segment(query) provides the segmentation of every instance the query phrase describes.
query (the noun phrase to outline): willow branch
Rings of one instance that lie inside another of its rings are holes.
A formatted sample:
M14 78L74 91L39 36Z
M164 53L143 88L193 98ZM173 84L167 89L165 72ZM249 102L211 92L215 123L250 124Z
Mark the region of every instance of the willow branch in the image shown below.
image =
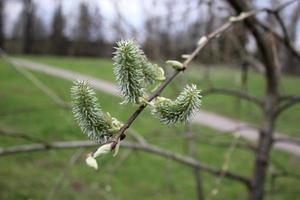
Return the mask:
M166 88L179 73L185 71L196 56L200 53L203 48L207 46L210 42L212 40L216 38L235 24L235 23L240 22L244 20L257 14L258 12L265 11L264 9L260 10L256 10L242 13L241 15L234 17L232 17L225 23L217 29L211 33L201 38L198 45L195 49L188 57L183 63L183 67L181 70L177 70L160 85L157 90L152 93L146 101L150 102L158 96L159 96L162 91ZM120 129L116 134L116 135L113 142L112 149L115 146L119 138L124 138L125 132L131 125L140 114L140 113L148 106L144 104L139 106L135 112L129 117L127 121Z
M126 142L122 142L121 147L127 148L135 150L139 150L147 152L167 158L168 158L194 168L199 168L213 175L217 175L224 174L226 178L238 181L245 184L246 186L250 186L250 180L246 177L237 174L230 171L225 171L217 168L211 165L206 164L199 161L190 157L175 153L158 147L153 145L147 144L142 144ZM0 156L17 154L18 153L24 153L41 151L52 150L68 149L73 148L84 148L98 146L95 142L89 141L76 140L74 141L58 141L50 143L46 145L43 143L38 143L26 145L22 145L2 148L0 148Z

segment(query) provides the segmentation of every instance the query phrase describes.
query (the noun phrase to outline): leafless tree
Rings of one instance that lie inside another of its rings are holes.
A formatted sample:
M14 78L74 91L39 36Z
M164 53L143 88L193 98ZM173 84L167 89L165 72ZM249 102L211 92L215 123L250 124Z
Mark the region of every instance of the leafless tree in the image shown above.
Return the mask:
M34 39L34 23L35 7L32 1L33 0L24 0L23 13L24 20L23 33L23 51L25 54L32 53L32 47Z
M62 10L62 6L60 2L55 11L52 22L51 33L50 37L51 39L51 52L55 54L61 55L66 53L67 51L68 44L67 43L67 39L64 32L65 30L66 20L64 16Z
M87 3L82 1L79 6L79 14L76 26L74 30L76 30L74 36L74 40L73 54L78 55L88 55L89 53L89 43L91 40L92 32L91 34L92 27L92 23L93 23L91 14L89 6Z
M275 130L276 119L278 116L278 111L282 106L287 104L279 100L281 95L279 89L280 81L279 83L280 71L276 69L276 61L277 57L274 53L269 47L272 46L271 41L265 38L264 33L257 24L257 20L255 16L249 18L244 21L245 25L249 30L255 39L263 64L265 68L265 73L264 77L266 82L265 95L263 99L261 107L263 111L263 117L259 137L256 153L256 160L255 160L253 176L250 191L250 199L255 200L259 200L263 199L264 195L265 185L267 174L267 170L269 165L270 159L270 154L273 146L274 128ZM251 7L248 2L244 1L234 0L228 0L228 2L236 11L239 14L243 12L249 11ZM277 14L284 8L280 6L276 9L270 12Z

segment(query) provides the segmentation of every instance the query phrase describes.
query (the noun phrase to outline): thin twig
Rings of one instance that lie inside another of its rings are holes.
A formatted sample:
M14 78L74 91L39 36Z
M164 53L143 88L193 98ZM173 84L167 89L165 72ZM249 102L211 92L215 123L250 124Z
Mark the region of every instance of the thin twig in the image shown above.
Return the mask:
M213 199L219 192L219 188L225 173L228 171L231 158L234 151L235 150L239 140L240 136L239 134L235 134L231 144L227 152L225 153L224 160L222 167L222 173L216 178L215 182L215 186L211 191L210 196L206 199Z
M58 105L63 108L68 109L72 108L71 107L71 105L67 102L66 102L61 98L51 89L30 72L21 67L21 64L17 61L13 60L5 51L0 48L0 54L3 59L7 62L14 66L15 69L20 73L27 79L33 83L36 87L42 91L48 96Z
M208 88L210 89L203 90L202 93L203 95L216 94L222 94L239 97L240 98L251 102L256 104L257 105L262 106L263 102L260 98L257 97L243 91L235 89L219 88Z
M292 96L284 98L284 100L278 107L275 111L275 116L279 116L280 112L281 113L292 106L293 106L300 102L300 96Z
M278 136L276 137L272 140L276 143L280 142L281 143L290 143L295 144L300 146L300 139L296 138L293 138L285 136Z
M208 45L210 41L216 38L231 27L231 26L237 22L239 22L253 16L262 11L265 11L265 9L259 9L261 10L256 10L243 13L241 15L231 18L225 23L217 29L211 33L206 36L202 37L202 41L190 55L183 63L183 67L181 70L177 70L160 85L157 90L156 90L149 96L148 101L149 102L150 102L158 96L159 96L162 91L167 87L178 74L186 69L192 61L199 53L202 49ZM119 138L124 138L125 132L131 125L140 114L147 106L148 105L143 104L129 117L127 121L120 129L116 134L112 145L112 148L114 148Z
M206 164L197 160L193 158L169 151L153 145L147 144L142 144L126 142L122 142L121 145L122 147L131 149L135 150L139 150L151 153L174 160L181 163L194 168L196 167L201 169L211 174L218 176L222 174L226 178L238 181L244 184L248 187L252 185L248 178L230 171L225 172L221 169L219 169L214 166ZM99 145L91 141L74 140L76 141L60 141L52 142L47 145L43 143L38 143L26 145L22 145L2 148L0 148L0 156L9 155L13 155L19 153L23 153L40 151L53 150L58 150L72 148L82 148L98 146Z

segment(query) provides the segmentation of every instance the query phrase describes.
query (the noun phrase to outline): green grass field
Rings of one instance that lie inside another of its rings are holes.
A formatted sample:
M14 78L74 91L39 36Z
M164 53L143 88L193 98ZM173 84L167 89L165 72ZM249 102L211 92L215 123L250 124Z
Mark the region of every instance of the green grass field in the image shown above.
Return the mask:
M117 158L113 158L109 156L100 159L101 170L95 171L87 167L84 162L85 154L90 151L86 149L77 163L69 169L53 199L179 199L195 199L193 174L191 169L172 161L142 152L132 152L122 165L118 166L119 159L129 150L122 148ZM71 112L60 108L51 101L48 97L35 87L11 66L0 60L0 127L26 133L36 138L49 141L62 140L86 139L74 122ZM79 150L75 149L22 154L0 158L0 199L46 199L60 177L61 173L68 167L70 157ZM164 148L183 154L187 152L186 142L183 127L167 127L161 124L146 111L134 124L133 128L145 137L149 142ZM112 81L113 75L110 61L95 59L85 59L42 57L31 57L31 59L42 62L56 65ZM221 166L227 149L202 143L204 136L216 141L231 141L233 136L217 134L212 130L202 126L194 126L193 129L197 137L198 145L198 156L201 161ZM260 122L256 117L259 113L247 104L242 104L242 110L236 111L232 99L218 96L204 98L203 108L215 111L252 122ZM270 182L267 183L268 199L277 200L282 199L293 200L297 198L295 191L299 192L298 181L293 179L283 178L276 181L276 188L286 192L270 192ZM121 99L103 93L97 92L102 108L122 120L126 120L135 107L118 105ZM230 169L245 175L250 175L252 170L253 155L247 151L238 149L233 153ZM220 194L214 199L246 199L246 192L244 187L235 182L224 179L220 187ZM41 80L66 100L70 100L69 93L71 82L37 73L33 73ZM300 106L287 112L280 120L279 130L287 131L287 134L296 135L299 128L297 121ZM291 155L275 150L272 155L272 159L284 165L289 171L296 172L299 164L299 159ZM216 85L235 84L230 82L235 75L228 71L228 77L218 71L214 73ZM204 188L206 195L213 189L215 177L203 172ZM16 138L0 137L0 146L23 144L27 142ZM290 77L284 82L286 91L299 92L296 83L300 81ZM257 81L262 81L258 78L251 81L251 92L260 93L262 89ZM197 72L201 78L201 71L189 72L190 80L198 80ZM170 89L164 94L174 95Z

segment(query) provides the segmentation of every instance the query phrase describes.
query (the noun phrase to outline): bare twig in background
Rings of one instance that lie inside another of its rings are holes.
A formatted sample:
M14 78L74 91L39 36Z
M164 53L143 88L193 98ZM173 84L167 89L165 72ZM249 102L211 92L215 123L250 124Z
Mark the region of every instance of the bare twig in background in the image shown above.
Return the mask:
M289 35L293 43L294 42L296 41L297 30L297 27L298 21L300 17L300 3L298 0L298 5L295 7L289 20L291 22L288 25L287 30L289 31Z
M222 171L224 171L216 178L215 183L215 185L213 189L211 191L210 196L206 199L213 199L219 192L219 188L223 177L226 172L227 171L228 171L231 158L234 151L236 148L237 143L238 145L238 141L240 137L240 135L239 134L235 134L231 144L227 152L225 153L224 160L222 167Z
M292 54L293 55L299 60L300 60L300 54L292 44L279 34L272 28L271 27L267 25L262 22L257 21L256 23L266 31L272 33L277 40L286 46L286 47Z
M223 172L222 170L210 165L201 162L190 157L175 153L158 147L153 145L147 144L140 144L136 143L122 142L121 147L127 148L135 150L139 150L155 154L164 157L168 158L186 165L195 168L199 168L213 175L217 175L224 174L224 177L243 183L245 186L250 187L251 184L248 178L229 171ZM18 153L22 153L40 151L53 150L57 150L73 148L79 148L94 147L99 145L91 141L74 140L76 141L70 141L64 142L62 141L52 142L47 145L42 143L38 143L26 145L21 145L10 147L4 148L0 148L0 156L17 154Z
M203 95L216 94L222 94L239 97L240 98L251 102L256 104L257 105L262 106L263 101L260 98L253 95L247 93L243 91L235 89L221 88L217 88L211 87L213 88L209 88L203 91L202 92Z
M293 172L289 171L280 163L273 159L270 168L270 192L273 192L273 194L276 190L276 182L278 178L286 178L293 179L299 181L300 181L300 174ZM299 190L298 192L300 192Z
M267 12L274 15L279 24L284 36L282 36L276 32L273 28L257 20L254 22L264 29L269 32L280 42L285 45L288 50L292 53L292 55L299 60L300 60L300 54L292 44L286 27L280 15L280 12L288 6L298 1L299 0L292 0L284 3L273 9L267 8L266 11Z
M212 145L216 147L222 147L227 148L231 146L232 146L232 142L228 142L223 140L225 139L213 140L209 137L202 134L201 137L199 135L198 138L201 138L197 140L198 144L199 142L205 144ZM254 153L257 147L255 144L238 142L238 140L236 144L235 143L235 148L239 148L247 150L252 150ZM230 133L233 135L239 134L238 133L239 131L246 130L250 128L257 128L255 127L244 126L240 126L232 130L221 133L223 134Z
M19 62L16 61L10 58L11 57L7 54L1 49L0 50L0 54L3 59L12 65L13 65L16 70L20 73L27 79L30 81L38 88L42 91L54 101L55 103L63 108L69 109L71 107L70 104L61 99L55 92L42 82L35 76L30 72L21 67L20 66Z
M277 142L281 142L292 143L300 146L300 139L296 138L286 137L287 136L283 137L278 137L274 138L274 142L276 143Z
M300 96L290 96L286 98L285 99L278 107L275 112L275 116L277 116L284 111L292 106L293 106L299 103L300 101Z

